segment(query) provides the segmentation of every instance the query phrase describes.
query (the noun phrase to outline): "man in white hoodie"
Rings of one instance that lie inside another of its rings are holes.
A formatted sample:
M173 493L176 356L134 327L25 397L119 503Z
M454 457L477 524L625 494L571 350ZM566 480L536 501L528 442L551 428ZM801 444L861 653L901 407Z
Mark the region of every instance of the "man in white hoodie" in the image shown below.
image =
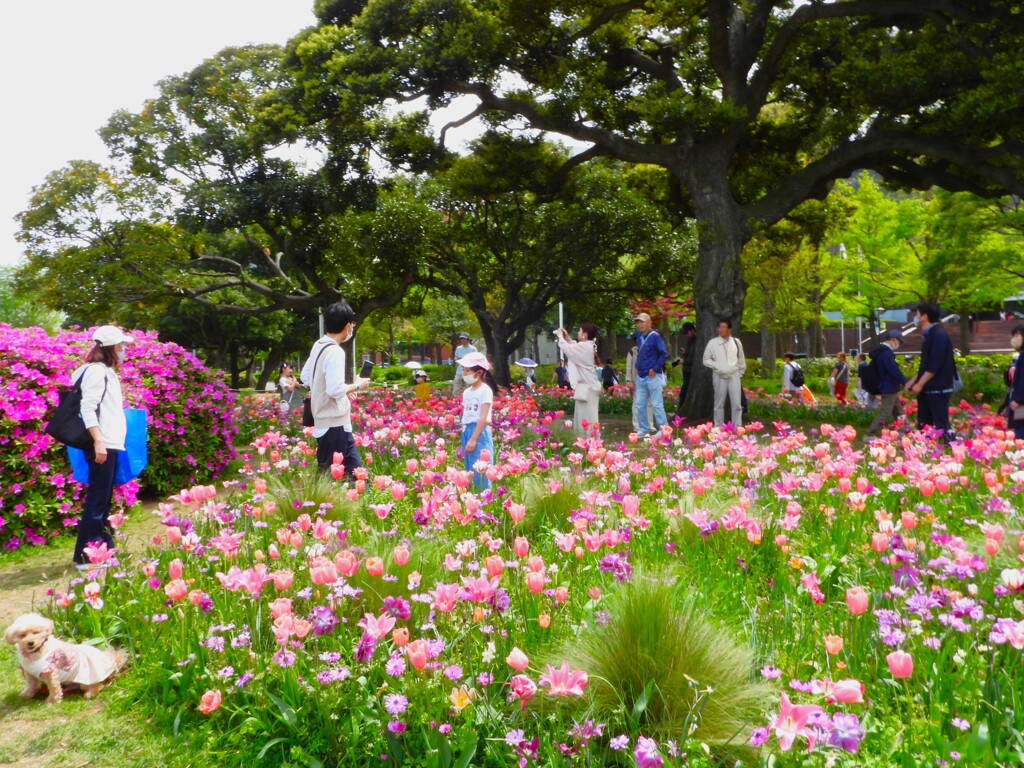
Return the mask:
M712 370L714 391L714 425L719 426L724 424L724 405L727 394L731 405L731 423L737 427L742 425L742 388L741 379L747 369L742 345L738 339L731 336L731 322L728 318L718 322L718 336L706 345L703 356L703 364Z

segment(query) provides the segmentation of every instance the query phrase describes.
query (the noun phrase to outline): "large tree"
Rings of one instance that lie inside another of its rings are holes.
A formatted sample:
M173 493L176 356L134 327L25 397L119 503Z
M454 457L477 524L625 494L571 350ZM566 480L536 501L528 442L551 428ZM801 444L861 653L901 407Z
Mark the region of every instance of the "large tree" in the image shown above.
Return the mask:
M282 65L283 50L273 45L226 49L183 75L166 78L159 85L159 93L138 113L119 111L101 132L115 159L128 162L134 172L169 190L175 196L177 224L194 235L192 246L166 288L224 314L257 315L287 310L309 313L343 297L351 302L359 321L374 310L399 302L415 275L417 260L402 238L365 230L365 213L374 209L377 184L369 162L370 133L360 119L338 121L343 127L328 134L320 128L304 133L305 123L290 100L295 85ZM380 250L368 252L362 248L368 236ZM244 301L227 300L240 294L249 297Z
M677 272L691 261L687 231L675 231L665 215L641 192L624 183L619 163L603 163L575 169L562 185L550 182L564 165L565 151L542 141L488 134L473 143L473 153L452 163L445 171L413 187L423 218L433 221L428 230L428 254L417 282L464 300L479 323L499 384L510 384L509 355L525 341L529 328L541 321L560 300L624 307L628 297L649 290L662 290L665 272ZM552 195L537 191L557 189Z
M1024 126L1018 64L1024 37L1024 19L1015 0L784 0L628 0L602 3L445 0L325 0L316 5L322 27L303 36L303 56L328 63L318 83L336 91L341 105L364 94L426 100L426 110L446 105L456 96L472 96L474 113L512 117L518 125L570 137L588 147L572 163L603 155L669 169L675 209L700 220L700 251L694 287L700 342L711 338L718 317L740 318L746 293L740 266L741 249L756 231L779 220L804 200L825 196L833 182L865 167L898 184L924 188L936 185L986 194L1024 193L1021 172ZM688 413L706 417L711 405L710 374L698 367L695 397L689 398Z

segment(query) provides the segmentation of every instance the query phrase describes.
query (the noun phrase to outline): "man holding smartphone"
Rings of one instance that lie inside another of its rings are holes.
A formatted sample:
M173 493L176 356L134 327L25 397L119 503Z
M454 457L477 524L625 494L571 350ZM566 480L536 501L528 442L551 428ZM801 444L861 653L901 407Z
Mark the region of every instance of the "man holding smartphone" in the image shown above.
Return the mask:
M300 376L302 381L310 390L310 402L314 420L313 434L317 442L317 461L320 471L329 472L336 453L343 455L344 476L354 480L354 470L362 465L352 434L350 391L368 388L371 379L360 376L350 385L345 382L346 354L340 345L352 338L355 328L355 313L347 302L340 301L328 306L324 313L324 335L314 343Z

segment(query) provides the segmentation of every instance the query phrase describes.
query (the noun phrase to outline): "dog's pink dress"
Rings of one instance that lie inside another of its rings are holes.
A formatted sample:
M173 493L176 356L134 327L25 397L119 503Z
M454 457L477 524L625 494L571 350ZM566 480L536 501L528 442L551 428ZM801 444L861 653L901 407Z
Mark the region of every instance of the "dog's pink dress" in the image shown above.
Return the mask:
M106 654L93 646L67 643L50 637L46 643L46 652L30 663L23 658L22 665L27 673L38 679L43 679L41 675L49 675L56 669L59 681L63 684L73 683L85 686L103 682L115 672L115 664Z

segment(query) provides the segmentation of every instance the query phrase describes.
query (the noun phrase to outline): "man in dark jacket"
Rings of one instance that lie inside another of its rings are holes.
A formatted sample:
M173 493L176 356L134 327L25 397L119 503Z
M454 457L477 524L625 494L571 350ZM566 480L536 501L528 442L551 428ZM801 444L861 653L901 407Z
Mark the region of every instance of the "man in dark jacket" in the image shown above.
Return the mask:
M918 413L918 427L932 426L943 441L949 442L949 403L953 388L955 365L951 340L940 324L939 307L929 303L920 303L917 308L912 322L921 329L922 336L922 350L918 373L907 382L907 391L917 395Z
M888 424L903 416L904 412L899 394L907 380L896 363L895 354L903 343L903 334L897 330L891 330L886 333L884 342L869 354L878 371L879 383L880 407L865 434L866 438L876 436L883 425Z
M685 322L682 327L684 337L679 356L672 363L673 367L682 364L682 380L677 409L677 413L681 413L693 374L694 361L696 357L696 346L697 337L695 324L691 322Z
M1008 428L1013 430L1017 439L1024 439L1024 418L1016 417L1015 412L1019 409L1024 407L1024 365L1020 356L1021 350L1024 345L1024 325L1018 325L1011 332L1011 343L1017 355L1010 381L1008 411Z

